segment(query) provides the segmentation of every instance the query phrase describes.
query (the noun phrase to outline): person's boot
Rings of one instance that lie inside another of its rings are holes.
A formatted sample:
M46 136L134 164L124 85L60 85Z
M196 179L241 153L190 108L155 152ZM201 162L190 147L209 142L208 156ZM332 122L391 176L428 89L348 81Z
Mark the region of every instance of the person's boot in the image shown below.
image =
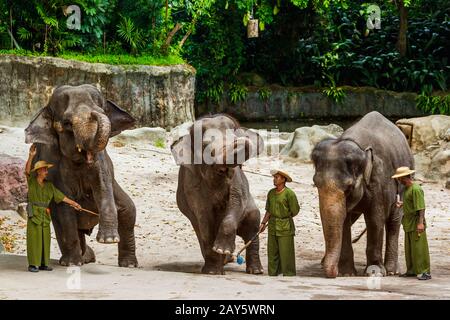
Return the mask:
M431 275L432 274L427 273L423 273L416 278L419 280L430 280L432 278Z
M41 266L40 265L39 270L47 271L51 271L54 269L48 266Z
M39 270L37 266L30 265L28 268L28 271L31 272L39 272Z

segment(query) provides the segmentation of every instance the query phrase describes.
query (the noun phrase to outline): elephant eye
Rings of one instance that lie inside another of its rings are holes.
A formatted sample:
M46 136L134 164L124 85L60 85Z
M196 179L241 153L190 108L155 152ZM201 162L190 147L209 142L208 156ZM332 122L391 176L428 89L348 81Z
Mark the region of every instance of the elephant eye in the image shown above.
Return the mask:
M72 130L72 125L71 121L66 119L66 120L63 121L63 125L64 129L68 130Z

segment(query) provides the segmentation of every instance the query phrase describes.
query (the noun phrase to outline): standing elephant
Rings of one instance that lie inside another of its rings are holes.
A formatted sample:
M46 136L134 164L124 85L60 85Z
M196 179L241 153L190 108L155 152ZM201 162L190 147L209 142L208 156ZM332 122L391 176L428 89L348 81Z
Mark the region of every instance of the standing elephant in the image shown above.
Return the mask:
M126 112L109 100L104 99L98 89L91 85L69 86L65 85L55 89L48 105L40 110L25 130L26 143L37 143L37 160L43 159L56 165L49 173L48 179L67 196L75 200L83 207L99 213L99 216L76 211L68 205L52 203L50 209L57 239L62 255L59 261L61 265L78 265L95 261L94 251L86 244L85 234L90 234L95 226L99 224L96 240L101 243L118 243L118 255L119 265L125 267L136 267L134 227L136 216L135 207L130 197L123 191L114 178L113 164L105 149L109 138L134 125L135 120Z
M235 235L241 236L246 243L259 231L260 213L250 193L248 181L241 167L242 163L251 157L258 155L263 149L263 141L259 135L249 130L240 127L238 122L230 116L219 114L202 118L194 122L187 134L171 145L171 150L176 162L180 165L177 192L177 204L182 213L190 220L196 233L205 262L201 273L216 274L224 274L223 266L235 249ZM259 274L263 272L259 256L259 240L255 239L246 250L247 273Z
M392 275L398 273L398 239L401 220L401 211L395 207L396 194L401 192L403 188L391 177L397 167L403 166L414 167L414 160L405 137L397 127L378 112L371 112L366 115L358 122L348 129L338 139L326 139L317 144L311 154L315 169L314 182L318 190L320 210L326 249L323 265L327 277L335 278L338 274L345 275L356 274L351 237L351 226L363 213L367 228L367 246L366 250L367 266L377 265L383 274ZM386 246L384 264L382 256L384 230L386 230Z

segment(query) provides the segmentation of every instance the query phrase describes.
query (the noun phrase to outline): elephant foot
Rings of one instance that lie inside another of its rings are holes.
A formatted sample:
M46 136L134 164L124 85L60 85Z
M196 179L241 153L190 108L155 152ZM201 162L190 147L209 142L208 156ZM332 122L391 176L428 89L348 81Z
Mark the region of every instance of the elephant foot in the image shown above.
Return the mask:
M205 274L216 275L222 275L226 274L224 272L223 266L220 266L208 264L205 263L201 270L201 273Z
M260 262L259 264L254 263L250 265L248 264L247 263L246 272L246 273L251 274L257 275L259 274L263 274L263 268Z
M212 250L219 254L223 254L230 255L234 252L235 248L235 238L234 234L233 236L218 235L216 239L212 248Z
M394 276L399 274L399 271L397 266L395 265L390 264L386 264L385 267L387 275L388 276Z
M117 229L103 229L99 228L99 230L97 234L96 239L99 243L111 244L112 243L118 243L120 242L120 238Z
M339 272L338 271L338 276L348 277L349 276L357 276L357 272L356 269L353 264L348 264L350 265L345 265L341 266L341 264L338 268Z
M135 268L139 267L138 266L138 262L136 257L133 253L133 255L129 255L124 257L119 257L119 262L118 262L120 267Z
M86 249L84 254L82 257L83 264L94 263L96 260L94 251L90 247L86 245Z
M372 264L374 265L370 265L365 268L364 273L367 276L385 276L388 274L386 268L382 265Z
M62 255L62 256L59 261L59 264L63 266L79 266L83 265L83 257L79 254L76 254L72 255Z

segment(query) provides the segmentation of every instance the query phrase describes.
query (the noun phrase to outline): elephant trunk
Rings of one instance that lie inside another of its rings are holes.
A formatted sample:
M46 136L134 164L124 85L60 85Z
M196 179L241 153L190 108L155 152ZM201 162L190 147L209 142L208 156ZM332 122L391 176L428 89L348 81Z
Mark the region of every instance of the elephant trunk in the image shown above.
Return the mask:
M346 205L344 192L335 187L336 186L332 184L319 189L319 202L321 218L326 246L325 259L324 257L323 266L327 277L334 278L338 275L338 267L342 244L343 227L346 215Z
M73 128L76 146L80 153L83 148L86 152L86 159L87 163L93 163L95 153L104 150L107 144L111 130L111 125L108 117L100 112L94 111L89 112L83 112L75 115L72 119Z
M91 117L97 121L97 130L95 136L93 140L93 145L91 146L89 151L95 153L101 151L105 149L111 132L111 124L109 118L104 114L100 113L96 111L91 111Z

